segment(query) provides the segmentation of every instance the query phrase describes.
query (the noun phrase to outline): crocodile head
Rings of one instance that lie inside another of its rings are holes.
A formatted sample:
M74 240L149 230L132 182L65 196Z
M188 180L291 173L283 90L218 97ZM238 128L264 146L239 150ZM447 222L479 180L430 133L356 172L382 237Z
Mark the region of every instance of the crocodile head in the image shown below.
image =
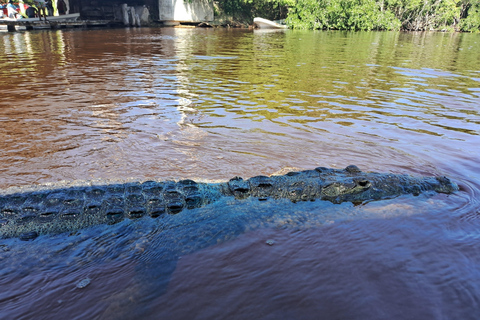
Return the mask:
M399 175L386 173L362 172L357 166L349 166L342 170L330 169L327 171L316 170L324 174L325 182L321 190L321 199L330 201L335 203L348 202L359 202L391 198L403 194L412 194L416 196L423 192L432 191L449 194L459 190L458 186L448 178L443 176L437 177L417 177L403 174Z

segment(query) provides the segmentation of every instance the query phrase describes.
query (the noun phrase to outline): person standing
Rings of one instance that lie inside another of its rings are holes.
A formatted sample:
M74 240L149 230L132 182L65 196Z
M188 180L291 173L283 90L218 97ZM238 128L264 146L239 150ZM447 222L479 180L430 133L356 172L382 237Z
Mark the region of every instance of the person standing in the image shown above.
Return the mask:
M66 4L64 0L58 0L57 3L57 8L59 15L63 15L66 14L67 8Z
M34 7L30 6L27 9L26 7L25 14L26 14L28 18L34 18L36 14L36 11Z
M17 10L16 6L14 5L12 0L9 0L8 4L7 5L7 9L8 17L11 18L16 18Z
M46 0L45 3L45 4L47 11L46 15L49 16L53 16L54 12L52 11L54 11L53 7L52 2L51 0Z
M46 15L45 11L46 9L45 0L34 0L34 2L37 8L39 19L40 20L42 20L42 16L43 16L45 21L46 21Z

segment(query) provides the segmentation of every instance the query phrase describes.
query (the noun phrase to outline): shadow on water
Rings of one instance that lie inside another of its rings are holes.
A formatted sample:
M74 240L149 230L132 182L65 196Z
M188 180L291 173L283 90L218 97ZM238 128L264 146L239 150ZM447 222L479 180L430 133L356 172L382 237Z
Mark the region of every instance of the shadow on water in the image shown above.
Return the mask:
M245 234L233 241L192 254L181 259L172 278L169 292L156 301L154 310L149 316L181 319L193 314L199 319L219 318L245 319L259 315L263 319L453 319L476 319L479 311L479 241L478 224L469 226L474 233L464 238L465 230L455 228L447 231L441 226L432 227L421 218L355 221L338 225L300 230L281 230L265 229Z

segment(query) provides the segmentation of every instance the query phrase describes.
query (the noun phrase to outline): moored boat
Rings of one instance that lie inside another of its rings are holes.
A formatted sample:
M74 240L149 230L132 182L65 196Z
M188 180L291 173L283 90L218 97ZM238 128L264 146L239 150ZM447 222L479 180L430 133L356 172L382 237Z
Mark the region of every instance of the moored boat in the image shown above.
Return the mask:
M47 16L46 19L48 21L53 21L57 22L64 21L73 21L77 20L80 16L80 14L78 13L71 13L73 14L68 14L56 16ZM0 19L0 21L19 22L19 23L26 22L37 22L41 20L38 17L34 18L22 18L24 17L16 19L8 18Z
M286 25L282 24L266 19L258 17L257 17L255 18L254 19L254 23L258 28L263 29L287 29L288 27Z
M38 17L32 18L6 18L0 19L0 30L6 30L13 31L17 28L30 30L33 29L40 29L53 28L59 26L77 24L82 23L77 21L80 16L80 13L71 13L73 14L68 14L56 16L47 16L45 21L43 17L41 21Z

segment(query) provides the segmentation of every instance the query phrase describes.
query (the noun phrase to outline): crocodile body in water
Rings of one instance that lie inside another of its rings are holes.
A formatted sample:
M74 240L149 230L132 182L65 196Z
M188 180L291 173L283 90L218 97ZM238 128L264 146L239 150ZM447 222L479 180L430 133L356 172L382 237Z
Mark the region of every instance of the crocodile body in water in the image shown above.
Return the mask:
M154 181L102 184L86 183L73 185L41 186L22 188L10 188L0 192L0 238L19 237L24 240L34 239L40 234L49 234L75 231L95 224L112 224L127 218L133 219L148 216L155 218L164 214L174 214L186 209L191 209L204 206L214 202L223 197L234 197L238 199L254 197L260 200L286 198L294 202L301 201L325 200L335 203L349 202L356 203L390 198L405 194L417 195L423 192L451 193L458 190L458 186L446 177L418 177L385 173L365 172L353 165L341 170L320 167L313 170L292 172L279 176L257 176L246 180L236 177L227 182L215 183L196 182L192 180L170 181Z

